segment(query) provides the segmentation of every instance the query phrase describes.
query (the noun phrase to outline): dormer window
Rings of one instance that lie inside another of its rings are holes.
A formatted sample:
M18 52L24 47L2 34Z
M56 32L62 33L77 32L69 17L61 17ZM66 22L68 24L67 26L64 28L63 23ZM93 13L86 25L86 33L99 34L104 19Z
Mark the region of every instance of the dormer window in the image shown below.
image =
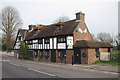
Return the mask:
M49 44L50 43L50 39L48 38L45 39L45 44Z
M42 44L43 42L43 40L41 39L39 39L39 44Z
M60 31L63 27L63 24L62 23L58 23L56 26L57 27L56 31Z
M61 30L61 26L59 26L61 25L57 26L56 32L57 31Z
M34 35L37 35L38 31L39 30L35 29Z

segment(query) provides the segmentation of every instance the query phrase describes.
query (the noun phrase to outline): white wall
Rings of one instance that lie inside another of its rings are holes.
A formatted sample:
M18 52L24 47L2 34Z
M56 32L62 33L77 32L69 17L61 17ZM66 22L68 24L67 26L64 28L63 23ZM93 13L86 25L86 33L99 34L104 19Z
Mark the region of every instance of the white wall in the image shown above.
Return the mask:
M57 39L58 38L54 38L54 49L56 49Z
M58 43L58 49L66 49L66 43Z
M53 45L52 41L52 38L50 38L50 48L51 50L53 48L52 43Z

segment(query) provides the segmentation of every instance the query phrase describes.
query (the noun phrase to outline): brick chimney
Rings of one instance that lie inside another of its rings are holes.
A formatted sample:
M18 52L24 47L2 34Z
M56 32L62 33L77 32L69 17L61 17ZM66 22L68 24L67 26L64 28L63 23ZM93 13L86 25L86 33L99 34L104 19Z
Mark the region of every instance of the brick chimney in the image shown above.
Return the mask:
M38 28L36 26L36 25L30 25L28 26L30 31L31 30Z
M76 13L76 22L82 21L81 22L85 23L84 15L86 15L80 11L81 12Z

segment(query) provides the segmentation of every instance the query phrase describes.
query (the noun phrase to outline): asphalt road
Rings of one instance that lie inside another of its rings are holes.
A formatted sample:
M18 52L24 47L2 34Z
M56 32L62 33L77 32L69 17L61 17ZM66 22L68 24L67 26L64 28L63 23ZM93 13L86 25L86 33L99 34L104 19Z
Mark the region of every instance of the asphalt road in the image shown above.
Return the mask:
M25 60L19 60L9 57L5 55L3 55L2 64L2 77L5 78L59 78L57 77L62 78L118 78L118 74L110 72L100 71L86 69L80 68L73 66L69 66L61 64L61 65L54 64L50 64L38 62L36 62Z

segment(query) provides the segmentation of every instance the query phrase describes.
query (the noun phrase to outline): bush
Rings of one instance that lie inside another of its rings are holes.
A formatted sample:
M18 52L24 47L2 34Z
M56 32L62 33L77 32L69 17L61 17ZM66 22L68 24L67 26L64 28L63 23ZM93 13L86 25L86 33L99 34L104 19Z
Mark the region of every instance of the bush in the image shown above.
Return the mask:
M6 51L7 47L6 48L6 44L2 44L2 51Z
M12 52L10 51L14 48L13 47L14 46L9 47L7 51L10 52Z
M119 56L120 58L119 51L117 50L113 50L113 54L111 60L115 62L120 62Z
M2 44L0 44L0 51L2 51Z
M96 64L101 63L112 64L114 66L120 66L120 61L119 56L120 58L119 51L119 50L114 49L113 52L112 59L111 57L110 61L100 61L102 60L96 61Z

